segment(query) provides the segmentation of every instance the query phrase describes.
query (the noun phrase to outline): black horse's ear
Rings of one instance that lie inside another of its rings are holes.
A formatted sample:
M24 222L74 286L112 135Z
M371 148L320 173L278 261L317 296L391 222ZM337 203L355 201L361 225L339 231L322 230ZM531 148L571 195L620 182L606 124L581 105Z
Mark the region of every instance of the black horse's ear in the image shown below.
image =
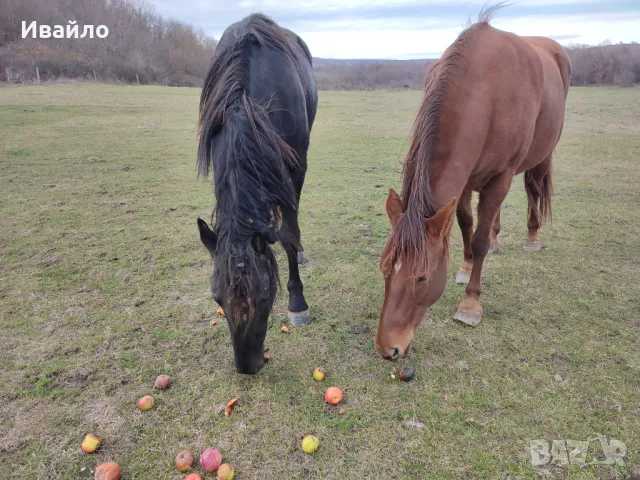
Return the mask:
M254 233L252 239L251 243L254 250L259 254L264 254L266 250L267 246L267 241L265 237L262 233Z
M211 230L205 221L198 217L197 223L200 234L200 239L211 255L215 255L216 250L217 238L215 232Z

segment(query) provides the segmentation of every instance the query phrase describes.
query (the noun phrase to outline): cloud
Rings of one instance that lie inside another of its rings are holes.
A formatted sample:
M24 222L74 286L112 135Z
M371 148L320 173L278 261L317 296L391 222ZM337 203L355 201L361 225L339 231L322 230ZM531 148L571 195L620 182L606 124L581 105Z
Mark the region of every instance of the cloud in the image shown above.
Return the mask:
M193 24L218 38L227 26L254 12L262 12L272 17L280 24L301 34L309 44L314 55L343 58L347 55L372 58L415 58L419 52L442 52L454 39L470 18L475 21L486 0L302 0L296 3L289 0L242 0L237 2L212 0L151 0L162 15ZM608 38L613 41L638 39L625 37L640 36L640 0L523 0L498 11L493 22L496 27L522 34L537 34L550 36L560 41L573 40L588 44L587 39L595 39L596 43Z

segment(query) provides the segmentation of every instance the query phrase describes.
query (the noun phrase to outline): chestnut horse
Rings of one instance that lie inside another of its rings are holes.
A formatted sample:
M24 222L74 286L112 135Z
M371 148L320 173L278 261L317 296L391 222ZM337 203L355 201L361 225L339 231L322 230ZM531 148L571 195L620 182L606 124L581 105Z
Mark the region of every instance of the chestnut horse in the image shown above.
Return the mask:
M382 254L381 269L385 278L385 297L375 341L377 349L385 358L396 359L405 353L428 307L442 295L446 284L449 253L448 237L456 215L462 232L464 247L464 259L457 276L458 283L467 283L466 293L453 319L475 327L483 315L480 303L482 265L493 241L495 249L500 225L499 212L515 175L523 172L529 207L528 233L524 246L531 250L540 250L538 230L543 219L550 214L552 153L561 136L570 77L570 62L564 48L551 39L540 37L522 37L493 28L488 22L495 8L481 14L479 22L464 31L431 69L426 79L425 94L414 125L410 146L403 168L402 198L391 189L385 205L393 229ZM471 191L479 191L478 222L474 233L471 206Z

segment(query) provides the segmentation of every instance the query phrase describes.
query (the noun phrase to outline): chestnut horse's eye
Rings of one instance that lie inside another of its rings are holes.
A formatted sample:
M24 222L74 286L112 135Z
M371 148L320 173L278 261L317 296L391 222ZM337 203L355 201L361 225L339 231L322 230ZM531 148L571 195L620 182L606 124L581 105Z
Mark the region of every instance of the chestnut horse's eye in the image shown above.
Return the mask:
M424 283L426 281L426 277L425 276L421 276L417 278L416 282L419 283Z

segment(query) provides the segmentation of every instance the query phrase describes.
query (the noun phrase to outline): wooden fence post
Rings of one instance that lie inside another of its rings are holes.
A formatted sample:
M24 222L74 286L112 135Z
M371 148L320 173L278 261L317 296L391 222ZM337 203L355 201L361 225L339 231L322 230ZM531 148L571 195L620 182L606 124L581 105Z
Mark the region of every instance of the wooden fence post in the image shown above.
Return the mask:
M95 80L97 83L97 78L95 70L93 70L94 81Z
M136 74L137 84L140 85L140 82L138 74Z
M36 65L36 77L38 85L40 82L40 78L39 69Z
M10 67L6 67L5 70L7 81L7 83L11 84L11 69Z

